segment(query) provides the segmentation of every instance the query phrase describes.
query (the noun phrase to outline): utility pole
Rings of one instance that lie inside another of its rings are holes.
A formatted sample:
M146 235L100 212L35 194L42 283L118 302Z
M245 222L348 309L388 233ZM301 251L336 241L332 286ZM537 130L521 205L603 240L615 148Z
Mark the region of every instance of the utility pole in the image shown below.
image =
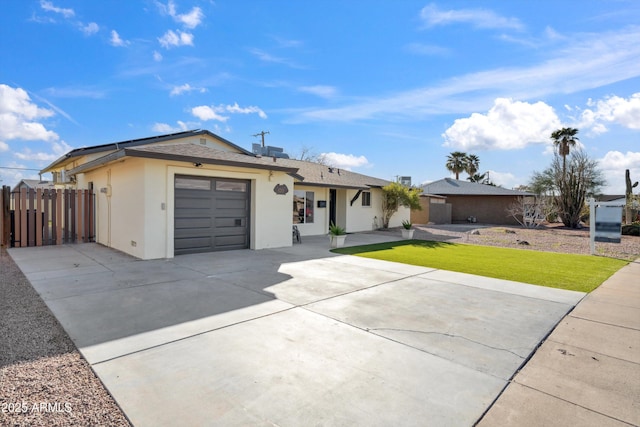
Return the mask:
M252 135L252 136L256 137L261 136L262 147L264 148L265 147L265 143L264 138L265 134L269 134L271 132L267 131L260 131L262 132Z

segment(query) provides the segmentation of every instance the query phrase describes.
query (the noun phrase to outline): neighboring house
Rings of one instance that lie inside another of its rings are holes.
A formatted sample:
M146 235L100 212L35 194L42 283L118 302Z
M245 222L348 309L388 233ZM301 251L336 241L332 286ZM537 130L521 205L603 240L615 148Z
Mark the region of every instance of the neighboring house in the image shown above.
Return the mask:
M422 186L424 196L431 196L420 199L430 199L434 195L446 197L446 204L451 206L449 221L455 223L467 222L471 218L480 223L512 225L518 225L517 221L507 214L506 209L520 197L534 197L533 193L507 189L489 185L446 178ZM433 204L429 205L433 209ZM437 222L430 219L431 222Z
M433 194L423 193L419 195L421 210L412 210L410 216L412 224L423 224L434 223L436 224L451 223L451 205L446 203L447 197Z
M626 195L622 194L624 195L598 195L593 198L598 202L611 202L615 203L619 202L622 205L626 204Z
M14 192L18 192L24 188L28 190L31 189L43 189L41 190L47 189L51 190L56 188L55 187L54 183L50 181L44 181L36 179L23 179L11 190Z
M370 230L381 225L381 188L387 181L310 162L254 154L225 139L206 130L198 130L75 149L43 169L42 173L52 172L57 188L94 189L96 194L96 241L143 259L170 258L179 254L245 248L257 249L290 246L292 242L292 224L297 224L302 235L325 235L331 221L351 232ZM393 218L392 227L409 218L409 209L402 209Z

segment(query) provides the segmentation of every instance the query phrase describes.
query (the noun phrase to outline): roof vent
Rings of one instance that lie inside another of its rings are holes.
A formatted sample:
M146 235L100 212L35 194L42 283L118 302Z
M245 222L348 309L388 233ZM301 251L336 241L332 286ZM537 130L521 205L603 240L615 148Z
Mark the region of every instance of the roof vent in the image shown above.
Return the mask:
M206 145L206 141L207 142L205 138L200 138L200 144L202 145Z

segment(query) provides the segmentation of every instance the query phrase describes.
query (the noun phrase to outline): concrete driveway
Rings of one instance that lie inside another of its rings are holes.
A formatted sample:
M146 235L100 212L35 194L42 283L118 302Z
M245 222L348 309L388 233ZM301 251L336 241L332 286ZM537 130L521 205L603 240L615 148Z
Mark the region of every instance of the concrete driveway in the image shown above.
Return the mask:
M179 256L171 260L140 261L96 244L55 247L11 249L10 253L135 426L182 425L368 425L474 425L543 338L585 294L375 260L330 254L327 237L314 237L290 248L255 251L248 250ZM396 239L392 235L366 234L349 235L351 245Z

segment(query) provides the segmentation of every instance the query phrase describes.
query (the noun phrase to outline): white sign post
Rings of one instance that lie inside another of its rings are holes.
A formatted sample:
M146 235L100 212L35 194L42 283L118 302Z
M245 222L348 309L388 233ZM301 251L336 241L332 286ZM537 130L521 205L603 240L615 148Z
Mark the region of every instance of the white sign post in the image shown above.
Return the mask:
M619 202L596 202L592 197L589 201L590 205L590 244L591 254L595 255L595 241L601 242L620 243L621 239L622 211L624 205Z

